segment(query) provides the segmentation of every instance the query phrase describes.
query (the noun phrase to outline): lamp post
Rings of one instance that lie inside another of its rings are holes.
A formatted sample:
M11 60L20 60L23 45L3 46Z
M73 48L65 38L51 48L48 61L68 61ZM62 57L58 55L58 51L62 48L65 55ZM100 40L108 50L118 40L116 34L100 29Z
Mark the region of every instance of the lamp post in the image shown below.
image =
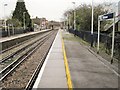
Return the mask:
M7 31L6 22L5 10L5 8L7 5L8 4L4 4L4 19L5 27L5 31Z
M26 29L25 20L25 13L27 12L23 12L23 16L24 26L24 31Z
M74 13L74 30L76 30L76 13L75 6L75 2L72 2L74 6L74 11L73 9Z
M10 36L10 27L9 29L10 24L8 24L8 36Z
M33 17L33 15L31 19L32 21L32 27L34 27Z
M69 19L69 12L67 15L67 19L68 31L69 29L70 24Z
M94 14L94 9L93 0L92 1L92 12L91 25L91 47L93 47L94 38L93 37L93 26Z
M66 29L66 21L64 20L63 24L64 22L64 29Z
M12 26L13 36L15 33L13 23L12 22Z

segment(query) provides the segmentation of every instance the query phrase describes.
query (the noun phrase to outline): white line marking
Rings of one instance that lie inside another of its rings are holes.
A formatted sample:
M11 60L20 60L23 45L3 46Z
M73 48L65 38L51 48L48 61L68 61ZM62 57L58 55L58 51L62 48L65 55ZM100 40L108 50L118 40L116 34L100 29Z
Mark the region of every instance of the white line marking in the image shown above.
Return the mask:
M51 52L55 43L56 39L58 35L59 31L58 32L54 41L50 49L50 51L49 51L47 56L44 62L39 74L35 83L32 90L33 90L37 89L42 77L45 67L49 58Z

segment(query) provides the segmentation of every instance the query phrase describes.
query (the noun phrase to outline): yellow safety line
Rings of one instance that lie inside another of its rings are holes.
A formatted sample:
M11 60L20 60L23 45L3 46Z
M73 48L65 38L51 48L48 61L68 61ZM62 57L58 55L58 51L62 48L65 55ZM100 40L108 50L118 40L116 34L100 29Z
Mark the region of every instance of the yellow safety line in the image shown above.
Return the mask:
M67 81L68 87L69 90L73 90L71 78L69 69L68 62L65 49L64 42L62 37L62 33L61 32L62 44L62 48L64 59L65 68L66 72Z

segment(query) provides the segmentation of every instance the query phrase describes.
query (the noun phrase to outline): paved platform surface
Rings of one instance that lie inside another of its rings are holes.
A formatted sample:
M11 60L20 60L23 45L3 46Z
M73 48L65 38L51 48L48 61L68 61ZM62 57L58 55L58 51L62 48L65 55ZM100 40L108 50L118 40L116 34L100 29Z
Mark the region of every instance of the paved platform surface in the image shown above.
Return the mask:
M33 88L68 88L67 83L66 75L65 70L64 61L62 49L62 43L60 30L59 30L56 37L50 50L42 68L34 85Z
M87 49L75 39L74 35L70 34L67 32L64 31L62 32L65 44L65 46L68 62L71 76L73 87L74 88L118 88L118 75L116 74L112 68L110 68L104 64L104 60L101 56L102 61L97 58L96 56Z
M0 43L14 39L19 38L30 35L39 33L47 30L42 30L42 31L29 32L29 33L20 34L8 37L4 37L0 38ZM46 29L48 30L50 29Z

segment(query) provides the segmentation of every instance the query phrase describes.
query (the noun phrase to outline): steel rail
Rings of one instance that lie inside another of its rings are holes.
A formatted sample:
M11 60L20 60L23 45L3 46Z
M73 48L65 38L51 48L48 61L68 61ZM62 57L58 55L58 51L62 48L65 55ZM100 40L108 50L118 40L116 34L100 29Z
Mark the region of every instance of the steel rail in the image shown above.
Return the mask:
M0 78L0 82L1 81L7 76L19 65L27 58L34 52L36 51L38 47L39 47L49 38L51 34L48 36L46 36L46 39L44 36L43 40L39 41L40 42L36 45L26 53L22 56L18 58L18 59L13 62L8 66L1 71L0 72L0 73L2 77Z
M14 56L19 53L23 50L27 48L31 45L35 43L36 41L37 43L38 38L37 40L26 46L11 54L6 56L6 57L1 60L0 59L0 63L3 63ZM41 39L45 37L43 36L42 36Z

